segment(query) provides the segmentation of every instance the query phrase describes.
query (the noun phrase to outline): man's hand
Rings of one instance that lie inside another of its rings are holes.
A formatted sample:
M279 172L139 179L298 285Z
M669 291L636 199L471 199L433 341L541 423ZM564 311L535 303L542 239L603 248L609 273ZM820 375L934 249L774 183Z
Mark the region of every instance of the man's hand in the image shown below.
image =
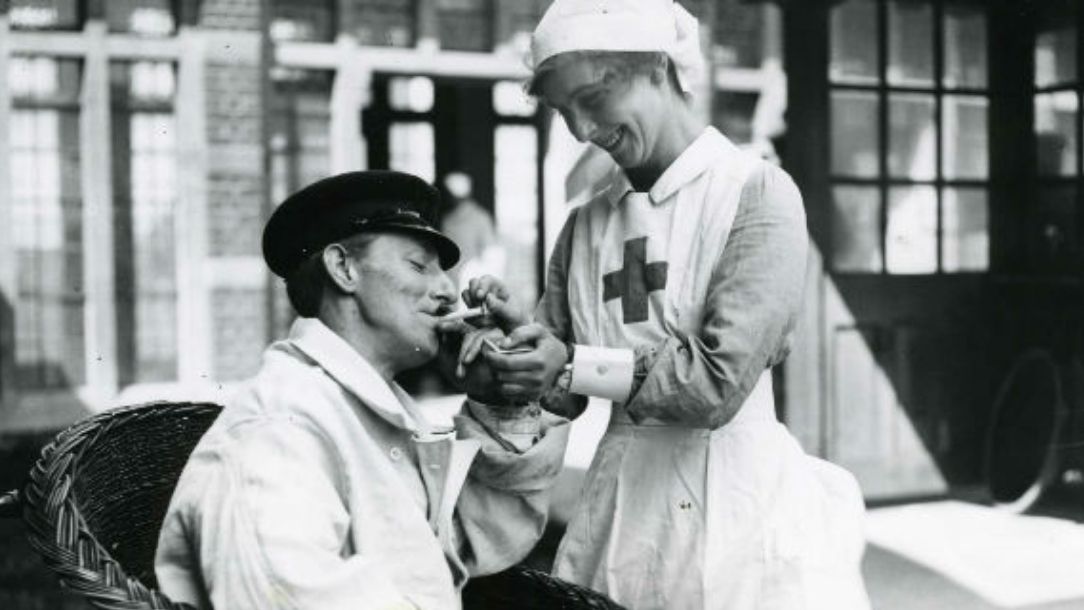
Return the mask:
M530 321L529 316L522 306L512 295L502 281L492 276L487 275L477 278L473 278L469 281L468 286L462 293L463 301L470 307L485 306L496 324L506 333L510 333L517 328L526 324Z
M488 363L477 357L486 339L496 342L503 340L505 336L499 328L476 328L464 322L458 322L441 335L441 347L438 357L438 366L443 376L473 399L489 404L500 404L505 401L498 393L498 384Z
M552 334L546 327L537 323L531 323L517 328L505 339L496 344L503 349L510 349L518 347L532 347L531 352L508 354L492 351L483 352L485 359L493 370L500 394L512 400L537 400L551 388L556 378L567 362L568 354L566 345Z

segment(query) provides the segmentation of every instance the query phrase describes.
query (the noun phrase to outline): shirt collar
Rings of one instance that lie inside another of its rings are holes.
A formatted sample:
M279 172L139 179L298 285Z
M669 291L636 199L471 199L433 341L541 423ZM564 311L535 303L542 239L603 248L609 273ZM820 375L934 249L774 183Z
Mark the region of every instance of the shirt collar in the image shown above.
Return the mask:
M414 432L427 431L430 426L406 392L394 382L386 382L371 364L346 341L316 318L298 318L291 327L287 341L314 361L330 376L379 416L397 427Z
M653 205L659 205L708 169L717 160L720 143L728 143L727 138L712 126L708 126L678 157L663 173L647 193ZM630 192L636 192L623 171L619 168L615 168L610 178L610 185L605 194L611 206L616 206Z

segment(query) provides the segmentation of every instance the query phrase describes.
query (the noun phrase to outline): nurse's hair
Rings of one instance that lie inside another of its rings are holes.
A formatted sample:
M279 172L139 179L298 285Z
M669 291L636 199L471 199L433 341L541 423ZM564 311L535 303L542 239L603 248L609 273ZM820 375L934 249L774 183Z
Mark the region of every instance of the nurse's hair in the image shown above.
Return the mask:
M622 83L638 75L648 76L657 84L661 84L660 75L664 74L667 82L672 90L680 96L688 100L692 96L682 91L673 62L665 52L637 51L612 51L583 50L561 53L549 58L536 68L526 87L527 93L536 98L541 97L541 86L547 76L556 70L568 64L583 61L591 62L604 70L604 79L615 78Z

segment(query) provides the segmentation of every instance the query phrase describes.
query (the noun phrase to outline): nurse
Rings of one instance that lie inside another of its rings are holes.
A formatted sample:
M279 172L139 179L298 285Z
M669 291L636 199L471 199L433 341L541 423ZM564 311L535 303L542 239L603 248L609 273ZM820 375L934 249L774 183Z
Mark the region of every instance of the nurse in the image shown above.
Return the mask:
M741 150L694 111L690 99L704 71L696 19L671 0L554 0L532 36L532 92L561 115L576 138L603 148L617 164L604 187L585 205L571 212L550 259L545 293L532 319L521 313L499 280L489 277L472 280L464 296L471 305L485 302L510 334L502 347L531 346L530 353L508 354L464 344L464 361L482 353L496 372L501 393L520 399L540 398L546 409L573 417L582 412L588 395L612 400L611 420L588 472L581 499L557 553L555 575L600 590L631 609L867 608L868 601L860 574L863 504L856 482L846 470L806 455L776 416L770 368L784 360L801 307L808 246L804 210L799 191L785 171Z

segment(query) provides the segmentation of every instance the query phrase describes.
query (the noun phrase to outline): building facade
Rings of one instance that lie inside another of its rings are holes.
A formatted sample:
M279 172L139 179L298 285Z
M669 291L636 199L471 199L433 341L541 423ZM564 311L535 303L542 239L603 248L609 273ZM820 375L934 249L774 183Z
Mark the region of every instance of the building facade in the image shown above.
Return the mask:
M473 177L475 197L491 212L506 255L506 275L525 300L538 298L545 255L564 219L569 189L582 188L575 167L584 150L523 92L528 35L549 2L538 0L9 0L0 6L0 115L0 220L0 430L55 428L99 409L145 399L220 395L221 387L255 372L263 346L286 330L292 315L279 281L265 270L260 253L260 228L276 202L315 179L345 170L386 167L410 171L435 182L450 171L462 171ZM686 3L704 22L704 47L716 68L715 93L703 96L703 109L739 141L751 141L762 89L781 80L778 12L773 6L701 1Z

